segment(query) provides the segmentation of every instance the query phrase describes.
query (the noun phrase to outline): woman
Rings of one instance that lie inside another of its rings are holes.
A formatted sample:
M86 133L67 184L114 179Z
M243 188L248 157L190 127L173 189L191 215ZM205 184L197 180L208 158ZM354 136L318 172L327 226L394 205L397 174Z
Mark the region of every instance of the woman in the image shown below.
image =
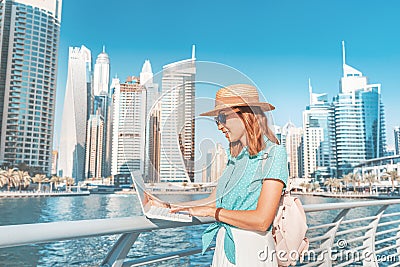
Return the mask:
M185 210L194 216L205 216L214 217L216 221L207 228L203 235L203 254L217 234L216 245L212 266L277 266L276 256L272 251L275 247L270 229L278 206L282 191L288 178L287 157L285 148L279 145L276 137L267 125L267 120L264 112L275 109L270 103L260 102L257 90L254 86L241 84L237 84L220 89L216 94L215 109L200 115L205 116L215 116L218 127L225 135L229 142L228 162L215 190L206 199L172 205L172 212Z

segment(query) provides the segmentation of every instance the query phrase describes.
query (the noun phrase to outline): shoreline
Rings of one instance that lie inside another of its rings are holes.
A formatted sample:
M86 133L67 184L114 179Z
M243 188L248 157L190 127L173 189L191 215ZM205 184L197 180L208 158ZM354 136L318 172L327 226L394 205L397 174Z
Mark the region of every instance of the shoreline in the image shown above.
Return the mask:
M72 196L89 196L91 192L87 191L82 191L78 192L0 192L0 198L18 198L39 197L56 197L61 196L59 197Z
M291 194L296 195L316 196L319 197L340 198L353 198L358 199L362 198L369 199L376 199L380 200L387 199L400 199L400 195L393 195L393 196L381 194L346 194L342 193L334 194L336 193L318 192L310 192L306 193L300 192L291 192Z

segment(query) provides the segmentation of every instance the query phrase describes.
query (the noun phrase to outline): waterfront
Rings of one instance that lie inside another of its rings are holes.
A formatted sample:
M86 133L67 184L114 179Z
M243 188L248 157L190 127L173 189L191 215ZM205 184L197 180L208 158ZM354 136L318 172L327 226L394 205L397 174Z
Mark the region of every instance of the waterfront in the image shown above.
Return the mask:
M135 195L93 195L85 197L34 198L28 199L1 199L0 204L0 225L32 223L43 222L109 218L123 217L142 214ZM118 236L103 237L83 239L18 247L14 248L0 249L0 266L98 266L116 240ZM135 258L150 255L160 254L176 250L199 246L201 242L201 234L206 225L168 229L142 233L129 254L127 258ZM161 266L207 266L211 261L212 253L208 252L205 256L197 255L167 262ZM310 225L332 220L337 211L325 211L321 212L308 214ZM300 196L304 204L312 204L355 201L348 199L335 199L304 196ZM367 210L358 210L355 216L360 217L366 216ZM168 195L171 201L176 200L177 196ZM178 196L187 200L190 196ZM370 208L376 211L376 206ZM191 196L195 199L199 196ZM399 207L393 207L399 211Z

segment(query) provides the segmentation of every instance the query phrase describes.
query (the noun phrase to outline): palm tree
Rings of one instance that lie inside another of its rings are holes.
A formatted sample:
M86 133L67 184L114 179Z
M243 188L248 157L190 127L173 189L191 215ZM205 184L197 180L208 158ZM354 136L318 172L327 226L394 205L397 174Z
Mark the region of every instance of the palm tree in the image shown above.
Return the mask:
M71 191L70 188L68 190L68 186L72 187L70 186L74 185L75 181L72 177L66 177L65 179L66 187L66 191Z
M377 177L376 179L376 175L372 174L367 174L364 179L369 185L369 190L371 195L372 191L372 187L373 183L378 182Z
M61 180L61 178L57 176L52 176L50 180L49 179L50 185L50 192L52 192L53 188L53 184L54 184L56 188Z
M0 176L0 188L1 188L5 185L7 184L7 180L2 176Z
M389 179L391 181L392 187L392 192L394 192L394 183L395 181L399 181L400 180L400 176L398 174L396 170L391 170L393 171L387 172L381 177Z
M309 183L307 183L306 186L306 191L308 192L312 191L313 187L314 188L313 184Z
M303 182L298 185L302 188L303 193L305 188L306 188L306 184L308 183Z
M346 189L348 188L348 184L351 183L355 180L354 179L355 174L351 173L348 174L344 176L343 176L341 180L344 182ZM355 190L354 191L355 187L354 183L353 182L353 190L354 192Z
M324 186L325 185L329 186L330 190L330 192L332 192L332 188L336 188L340 186L341 185L337 178L329 178L324 182Z
M5 184L7 184L7 191L10 191L10 187L15 187L16 184L15 171L14 169L10 169L6 170L2 170L0 173L0 178L1 176L4 181L5 179Z
M38 183L39 184L38 186L38 190L40 193L41 189L41 183L46 182L46 178L47 179L45 175L43 174L36 174L32 179L32 180L34 183Z
M314 191L315 190L320 188L320 186L319 182L314 182L313 187Z
M23 185L25 187L29 186L31 179L30 175L25 171L17 170L19 171L15 171L14 178L15 176L18 181L19 186L19 191L21 191Z

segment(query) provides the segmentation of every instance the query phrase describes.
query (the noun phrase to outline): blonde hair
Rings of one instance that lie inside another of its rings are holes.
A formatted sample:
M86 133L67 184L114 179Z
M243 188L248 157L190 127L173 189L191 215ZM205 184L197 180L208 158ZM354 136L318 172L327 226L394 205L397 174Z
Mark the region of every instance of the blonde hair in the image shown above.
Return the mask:
M264 112L258 107L240 106L232 108L237 114L242 121L245 127L248 147L248 152L251 157L255 155L265 148L264 135L270 140L274 143L279 144L278 140L271 129L268 127L268 123L267 118ZM243 144L239 141L229 143L231 156L235 157L239 155L239 154L243 148Z

